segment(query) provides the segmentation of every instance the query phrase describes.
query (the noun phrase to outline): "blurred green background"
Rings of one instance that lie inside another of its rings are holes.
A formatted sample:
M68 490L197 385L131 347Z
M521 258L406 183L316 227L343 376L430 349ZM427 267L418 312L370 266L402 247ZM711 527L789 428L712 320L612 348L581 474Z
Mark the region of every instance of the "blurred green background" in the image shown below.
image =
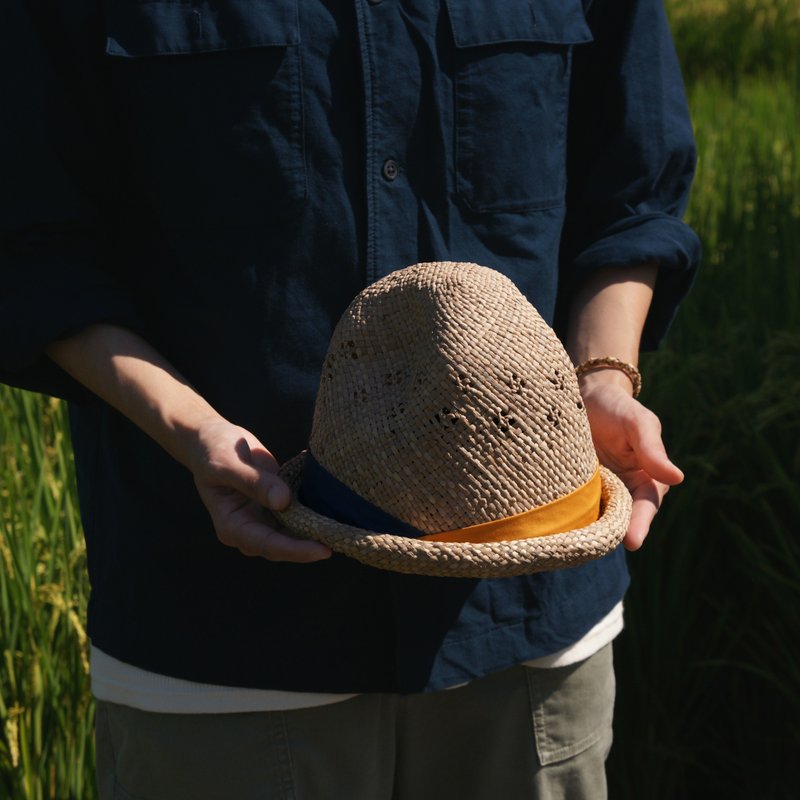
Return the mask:
M800 750L800 264L800 0L669 0L667 4L685 77L699 152L698 173L686 219L702 237L705 263L661 351L642 357L644 388L640 399L661 416L670 455L687 473L684 484L670 492L644 549L629 556L633 584L626 603L627 627L616 648L618 696L614 747L609 765L612 800L698 798L754 798L772 800L797 797L796 762Z
M626 603L627 626L617 643L618 702L609 774L611 800L681 800L693 798L795 798L795 762L800 750L800 364L800 0L666 0L687 85L699 152L699 169L687 218L704 240L704 267L662 350L643 357L644 390L641 399L661 416L671 457L686 471L686 483L670 492L644 549L629 556L633 582ZM88 692L85 553L77 511L65 411L56 400L0 388L0 798L93 798L92 704Z

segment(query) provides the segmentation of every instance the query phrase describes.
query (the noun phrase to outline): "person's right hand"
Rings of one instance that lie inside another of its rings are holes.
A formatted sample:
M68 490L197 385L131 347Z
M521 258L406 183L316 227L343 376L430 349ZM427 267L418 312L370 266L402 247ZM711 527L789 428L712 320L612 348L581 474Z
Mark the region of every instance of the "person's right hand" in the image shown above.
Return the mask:
M311 562L329 558L332 550L320 543L294 538L277 530L274 521L265 510L281 510L289 504L291 497L289 486L277 475L278 463L269 451L250 432L221 418L212 418L198 427L193 455L189 464L199 495L210 514L218 537L223 544L239 549L244 555L261 557L274 561Z
M116 325L101 323L88 327L68 338L55 341L46 348L47 355L65 371L137 425L174 458L190 470L201 498L210 514L218 537L226 545L237 548L244 554L278 561L311 562L328 558L332 552L324 544L298 539L277 530L267 511L284 509L292 499L289 487L277 476L278 464L270 452L248 431L227 421L194 389L189 381L158 351L137 333Z

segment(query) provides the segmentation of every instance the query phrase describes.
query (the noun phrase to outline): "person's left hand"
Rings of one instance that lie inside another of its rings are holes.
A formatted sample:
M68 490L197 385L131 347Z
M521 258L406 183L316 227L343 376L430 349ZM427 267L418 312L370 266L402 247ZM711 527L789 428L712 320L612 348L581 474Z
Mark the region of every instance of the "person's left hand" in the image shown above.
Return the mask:
M681 483L684 477L683 472L668 458L661 436L661 423L656 415L632 397L629 381L622 373L607 371L588 373L580 378L581 392L587 412L594 442L600 462L620 476L631 493L633 500L632 516L623 542L626 549L633 551L641 547L662 501L670 486Z

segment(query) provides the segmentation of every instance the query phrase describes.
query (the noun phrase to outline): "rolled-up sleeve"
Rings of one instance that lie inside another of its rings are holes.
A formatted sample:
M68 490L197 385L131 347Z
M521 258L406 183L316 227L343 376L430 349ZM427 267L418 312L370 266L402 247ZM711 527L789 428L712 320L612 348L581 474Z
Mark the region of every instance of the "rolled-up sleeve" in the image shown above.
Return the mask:
M83 397L83 390L44 355L46 345L100 321L111 321L134 328L141 327L137 307L118 266L113 262L110 230L118 207L114 198L121 191L98 61L101 57L94 15L88 3L10 3L3 8L0 29L0 101L5 112L0 134L0 381L62 397Z
M586 15L595 40L590 44L575 48L569 126L567 217L562 245L561 302L566 306L574 289L592 272L605 267L656 263L659 267L655 293L642 336L642 350L655 349L670 326L679 304L689 290L700 261L700 242L696 233L682 221L696 165L694 139L682 78L662 0L593 0Z

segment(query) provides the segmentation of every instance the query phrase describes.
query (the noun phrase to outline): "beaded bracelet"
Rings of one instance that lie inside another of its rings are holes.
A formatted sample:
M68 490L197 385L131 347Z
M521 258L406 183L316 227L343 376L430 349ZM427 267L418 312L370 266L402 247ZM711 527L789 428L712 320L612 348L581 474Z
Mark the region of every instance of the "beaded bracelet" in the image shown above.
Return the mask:
M636 398L640 394L642 384L641 373L634 365L611 356L606 356L588 359L575 368L575 373L578 377L583 374L594 369L609 368L620 370L629 378L633 386L633 397Z

